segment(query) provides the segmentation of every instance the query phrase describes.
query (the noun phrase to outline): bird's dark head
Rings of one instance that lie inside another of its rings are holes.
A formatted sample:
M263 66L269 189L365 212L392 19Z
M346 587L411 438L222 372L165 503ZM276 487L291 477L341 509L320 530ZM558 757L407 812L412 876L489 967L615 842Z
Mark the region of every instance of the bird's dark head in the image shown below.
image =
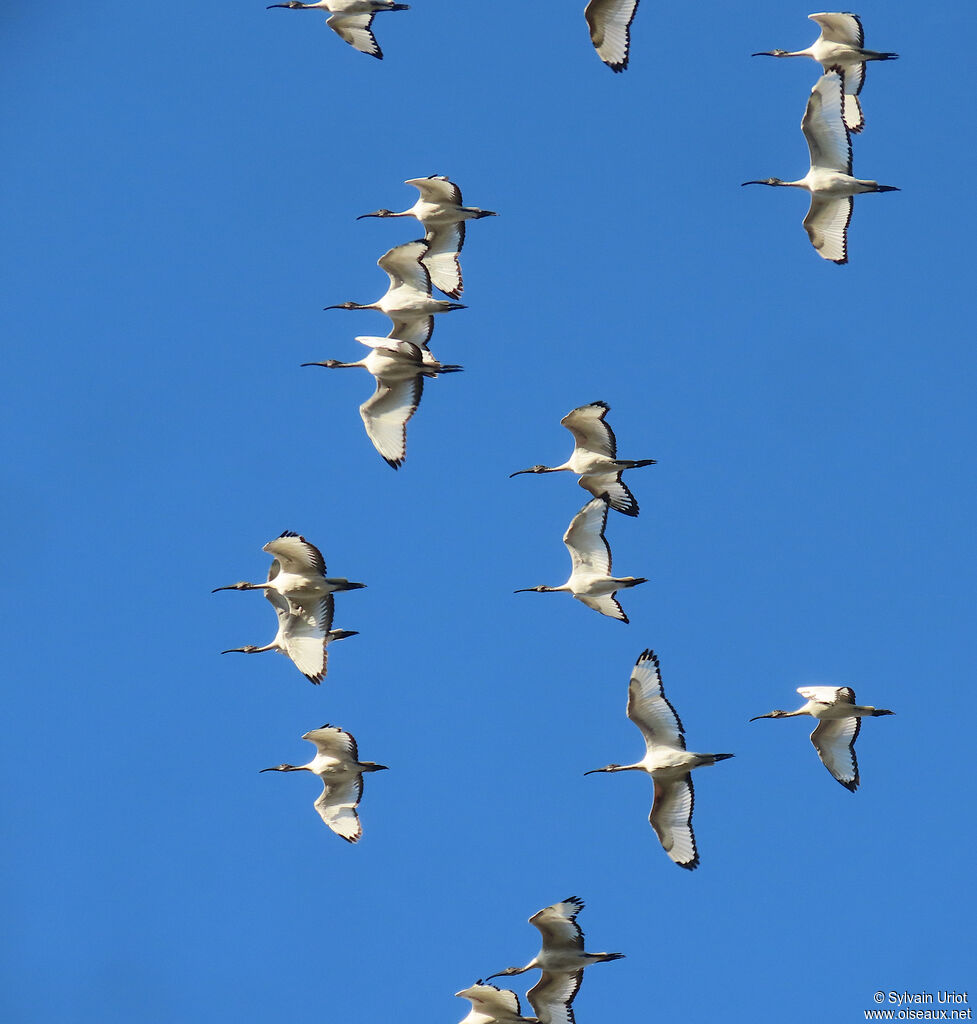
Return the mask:
M277 766L267 768L259 770L259 773L270 771L287 771L300 770L301 766L295 766L283 763Z
M514 593L527 592L549 592L554 588L544 585L540 585L530 588L523 588L515 590Z
M299 365L304 366L321 366L329 368L333 368L339 365L340 361L332 359L322 361L305 363Z
M300 0L287 0L287 2L269 5L265 9L280 8L301 8L306 5Z
M531 473L535 474L545 472L548 467L541 465L534 465L523 470L517 471L511 474L510 473L510 478L522 474Z
M757 184L772 186L776 186L785 184L782 179L772 177L760 180L753 180L742 183L742 185Z
M363 215L359 215L356 219L362 219L374 217L380 218L393 217L397 216L396 212L386 209L379 209L379 210L369 213Z
M493 978L507 976L522 973L521 969L517 967L509 967L501 971L488 976L485 980L487 982Z
M345 309L347 310L359 308L358 304L352 301L347 301L340 304L332 305L323 308L324 310L335 309Z
M602 768L591 770L584 773L586 775L603 772L611 772L616 771L621 767L616 764L611 764Z
M753 56L764 55L776 57L783 57L788 55L788 51L781 49L773 49L775 50L759 52L751 54Z
M255 645L247 645L241 648L229 649L221 652L222 654L229 653L255 653L260 649Z
M777 718L788 717L791 713L785 710L774 710L769 713L751 718L750 721L754 721L765 718Z
M253 589L253 584L244 581L233 584L212 589L212 593L225 590L242 590Z

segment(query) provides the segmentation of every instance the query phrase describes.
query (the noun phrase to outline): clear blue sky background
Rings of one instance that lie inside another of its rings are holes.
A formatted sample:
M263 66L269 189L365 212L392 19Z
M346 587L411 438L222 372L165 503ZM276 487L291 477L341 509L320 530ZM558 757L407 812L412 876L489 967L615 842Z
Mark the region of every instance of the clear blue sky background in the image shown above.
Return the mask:
M634 26L631 69L614 76L594 56L579 1L559 3L417 1L410 12L377 16L383 63L347 48L313 12L265 11L262 3L8 4L2 20L4 402L5 673L2 1017L17 1024L458 1021L468 1008L451 993L537 951L529 914L572 893L584 897L587 946L628 956L589 972L576 1004L578 1021L857 1022L877 990L977 989L968 953L973 921L973 398L973 63L952 49L977 34L972 4L860 4L870 46L900 51L902 60L869 68L854 170L904 191L856 199L846 268L820 261L803 233L804 195L738 187L748 178L803 175L808 154L798 126L817 65L749 58L754 49L806 47L817 34L804 6L643 3ZM369 445L357 413L371 379L298 368L303 360L361 357L353 335L387 333L379 314L320 311L328 303L374 300L387 286L376 257L420 233L413 221L354 221L361 212L413 203L405 177L447 173L470 202L502 213L470 227L464 261L468 309L440 319L431 347L466 372L431 383L409 431L407 465L394 474ZM563 595L512 594L514 588L564 581L569 564L560 536L586 496L567 476L506 478L534 462L560 463L571 450L560 416L597 398L608 402L623 456L660 460L630 477L643 514L609 521L616 570L652 581L622 596L631 625L604 619ZM692 748L738 755L697 775L698 872L675 868L647 824L652 785L637 774L583 778L584 770L639 757L642 739L624 715L628 671L643 648L654 647ZM288 528L320 545L331 571L370 585L340 599L336 625L362 634L333 649L328 679L313 689L283 657L221 658L222 648L270 640L275 618L260 596L209 591L267 571L261 545ZM315 815L316 779L257 770L311 756L300 734L327 721L354 732L362 755L392 768L366 782L363 842L346 846ZM849 683L860 700L897 711L861 730L862 789L850 795L819 765L804 721L748 723L750 716L798 703L795 686Z

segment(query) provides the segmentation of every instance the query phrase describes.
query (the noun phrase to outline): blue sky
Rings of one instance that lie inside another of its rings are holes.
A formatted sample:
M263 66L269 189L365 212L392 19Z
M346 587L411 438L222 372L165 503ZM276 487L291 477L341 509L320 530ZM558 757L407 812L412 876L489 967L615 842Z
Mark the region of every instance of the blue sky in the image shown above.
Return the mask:
M589 948L628 954L589 972L576 1003L578 1024L613 1020L860 1021L876 990L968 989L973 908L972 634L974 559L972 244L972 64L947 49L977 30L969 4L934 3L923 35L915 8L862 3L867 44L903 55L869 71L854 172L903 189L856 199L845 268L820 261L802 230L806 196L739 187L748 178L802 176L808 155L799 124L817 65L749 58L753 50L804 47L817 35L804 7L643 4L634 25L631 69L614 76L595 58L579 4L423 1L375 20L384 62L354 53L312 13L180 3L9 6L1 78L6 386L3 532L28 584L5 587L6 668L3 1017L19 1024L326 1020L350 1023L458 1021L468 1008L451 993L536 952L538 935L525 919L542 906L578 894ZM386 334L385 318L321 307L380 296L387 282L375 259L421 232L411 221L354 220L357 214L414 202L406 177L449 174L470 202L502 214L470 226L463 262L468 309L440 318L431 348L466 371L431 383L409 428L407 464L395 474L371 448L356 410L373 388L368 376L299 369L302 361L360 358L354 334ZM609 520L616 569L651 581L622 595L630 626L599 617L564 595L512 594L515 588L564 581L569 564L560 536L587 496L565 475L508 479L509 472L570 453L561 415L600 398L625 456L660 460L630 477L642 516ZM736 759L698 773L695 824L703 864L691 874L670 863L647 823L652 785L635 774L583 778L584 770L639 757L642 739L624 715L628 671L643 648L654 647L692 749L736 752ZM267 571L261 545L290 528L321 547L331 572L369 584L339 598L336 626L361 632L333 650L325 683L313 689L283 657L221 658L223 648L270 640L275 620L260 596L209 591ZM360 845L343 844L315 816L316 779L257 770L311 756L300 734L329 721L355 733L362 756L392 769L367 780ZM847 794L819 765L804 722L747 722L794 701L802 684L852 684L860 701L896 710L861 730L862 789Z

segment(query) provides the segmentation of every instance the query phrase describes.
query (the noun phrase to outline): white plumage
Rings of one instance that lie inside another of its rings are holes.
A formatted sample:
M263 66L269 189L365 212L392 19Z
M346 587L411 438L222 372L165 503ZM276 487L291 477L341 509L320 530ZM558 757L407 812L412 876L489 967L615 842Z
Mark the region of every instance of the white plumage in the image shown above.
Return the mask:
M639 0L590 0L585 9L585 14L592 42L601 60L615 72L622 72L627 68L629 60L630 40L630 28L638 7Z
M627 577L619 578L610 575L612 565L611 552L604 535L608 506L603 500L596 498L581 509L572 520L563 538L571 557L572 571L568 580L561 586L540 586L520 589L514 592L569 592L576 599L604 615L628 623L628 618L615 597L617 590L632 587L648 581L644 578Z
M362 773L386 770L386 766L370 762L359 762L356 740L349 732L328 724L306 733L301 738L316 745L317 752L313 760L304 765L283 764L260 771L309 771L319 776L323 784L323 792L313 804L324 823L336 834L348 842L356 843L362 835L362 828L356 811L363 791Z
M623 958L623 953L589 953L584 951L584 937L575 917L584 907L583 901L576 897L570 897L560 903L544 908L528 919L542 934L541 950L524 967L510 967L489 977L513 976L536 968L542 972L539 982L526 994L541 1024L574 1024L572 1003L581 984L584 969L593 964Z
M816 718L819 724L809 736L822 762L834 778L852 793L857 789L860 779L854 744L860 730L860 718L893 715L891 710L855 705L855 693L851 687L809 686L797 688L797 692L806 699L806 704L794 711L775 710L767 714L754 717L751 721L767 718L786 718L806 715Z
M605 417L610 408L606 403L598 401L574 409L559 421L573 434L575 446L570 458L563 464L553 467L538 465L513 473L509 477L529 473L535 474L568 471L578 475L578 484L594 496L606 500L611 508L626 515L637 516L639 512L638 503L622 479L622 471L655 464L655 459L631 460L618 459L616 437Z
M408 10L409 5L388 0L319 0L313 3L304 3L299 0L288 0L288 2L268 5L267 9L278 8L320 10L330 15L325 23L344 40L358 51L379 59L383 59L383 53L372 31L372 22L376 12Z
M847 230L853 207L852 196L859 193L899 191L896 187L879 185L875 180L859 179L852 176L852 154L850 136L842 116L843 74L841 68L834 68L820 78L812 90L801 125L809 147L811 165L807 175L796 181L786 181L776 178L750 181L742 183L803 188L811 194L810 206L803 223L815 250L825 259L840 264L847 263Z
M357 220L371 217L384 218L413 217L422 223L426 233L425 238L428 248L422 259L434 286L452 298L458 298L463 290L463 281L459 258L465 239L465 221L498 215L493 211L464 206L459 186L441 174L428 177L409 179L404 183L418 189L420 197L411 208L400 212L383 209L362 215Z
M371 304L359 304L352 301L325 307L325 309L372 309L383 313L391 319L393 326L390 336L400 339L422 336L426 344L433 329L433 315L467 307L460 303L432 298L430 274L423 261L429 247L425 240L416 240L391 248L376 263L388 275L389 285L385 294Z
M285 598L273 590L264 590L265 596L275 609L279 623L275 638L265 646L250 645L226 650L220 653L258 653L275 650L288 657L310 682L318 685L327 673L328 643L355 635L356 631L332 630L333 602L332 593L310 601L293 601Z
M369 438L378 452L392 468L398 469L406 457L406 425L418 408L422 396L424 377L432 378L441 373L459 372L463 367L437 362L425 347L400 339L359 336L355 339L372 350L363 360L349 363L332 360L301 364L331 368L362 367L375 377L376 385L374 394L358 408Z
M639 762L622 766L613 764L587 773L641 770L650 775L654 783L654 799L649 819L669 857L680 866L691 870L699 865L699 857L692 825L694 794L691 770L733 757L730 753L708 754L687 752L682 722L664 693L657 656L649 648L638 657L629 681L627 715L640 731L646 743L646 753Z
M456 997L467 999L471 1005L471 1011L459 1024L532 1024L533 1018L522 1017L518 996L512 990L501 990L497 987L478 981L473 985L456 993Z
M779 57L808 57L820 63L825 73L835 66L844 69L844 90L843 113L845 123L851 132L861 132L865 122L859 98L865 80L866 62L894 59L898 57L898 53L864 50L864 32L859 16L853 13L814 13L808 16L820 26L821 33L811 46L799 51L772 50L752 54Z

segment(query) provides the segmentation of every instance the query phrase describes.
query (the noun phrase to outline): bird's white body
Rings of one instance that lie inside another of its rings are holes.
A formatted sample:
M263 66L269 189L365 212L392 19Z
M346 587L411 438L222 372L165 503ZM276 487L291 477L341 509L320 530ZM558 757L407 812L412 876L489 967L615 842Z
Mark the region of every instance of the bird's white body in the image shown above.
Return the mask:
M588 953L584 951L584 936L575 918L583 907L583 901L576 897L570 897L559 903L545 908L533 915L529 920L542 934L542 945L539 953L523 967L511 967L488 977L510 976L537 969L542 971L540 981L526 994L541 1024L573 1024L574 1019L571 1005L582 982L584 968L596 963L612 961L624 957L621 953Z
M325 308L370 309L384 313L394 322L391 336L401 340L412 340L422 336L426 344L434 324L429 320L433 315L465 307L461 304L432 298L430 273L422 261L429 247L425 240L416 240L392 248L376 262L386 272L390 283L386 292L372 304L359 304L351 301Z
M515 592L568 592L576 599L604 615L628 623L627 616L614 596L617 590L632 587L648 581L644 578L627 577L619 578L611 576L611 552L604 535L608 506L603 500L596 498L581 509L570 523L563 540L571 556L572 572L566 583L556 587L542 586L521 589Z
M810 716L818 720L819 724L810 736L821 761L835 779L852 793L857 789L860 779L854 744L860 730L860 718L893 715L891 710L856 705L854 690L849 687L810 686L797 688L797 692L806 699L806 703L793 712L778 710L751 719Z
M426 347L389 337L358 336L356 340L372 349L364 359L349 364L333 360L302 365L317 365L329 368L345 368L362 367L374 376L376 383L374 394L358 408L369 438L380 455L396 470L406 458L406 425L418 408L423 392L423 379L443 373L459 372L462 367L438 362Z
M359 761L356 742L351 734L339 728L327 724L319 729L309 731L301 738L315 744L317 752L311 762L297 766L284 764L261 771L310 771L322 780L323 792L313 804L325 824L335 833L348 842L356 843L362 835L362 829L356 809L362 795L362 775L366 772L386 770L386 766Z
M268 9L279 8L310 10L319 10L329 15L326 24L345 41L359 51L382 60L383 54L372 31L372 20L377 12L407 10L409 5L390 0L319 0L313 3L304 3L299 0L287 0L287 2L268 5Z
M651 776L654 782L654 800L649 819L668 855L680 866L691 870L698 866L699 857L691 821L694 802L694 792L690 771L730 758L732 754L707 754L688 751L685 745L684 727L678 715L664 694L658 659L653 651L647 649L639 657L630 676L627 715L641 732L646 744L646 752L640 761L629 765L611 765L587 773L641 770Z
M828 72L833 66L844 69L844 97L843 116L848 129L853 132L860 132L864 126L864 116L858 96L864 84L866 62L894 59L898 54L864 49L864 32L859 16L849 13L825 13L812 14L807 17L819 25L821 32L817 40L808 48L798 51L776 50L753 54L779 57L808 57L821 64L823 71Z
M370 217L388 218L412 217L421 222L426 231L425 240L428 248L421 260L434 286L453 298L458 298L463 290L463 280L458 257L465 241L464 221L491 216L497 216L496 212L463 205L460 188L445 176L436 175L425 178L408 179L405 183L418 189L420 197L409 209L398 212L385 209L362 215L358 219Z
M622 72L627 68L629 60L630 42L630 28L638 7L639 0L590 0L584 10L592 42L601 60L615 72Z
M634 460L617 459L616 436L605 418L610 406L603 402L595 402L574 409L560 420L561 424L571 432L576 443L569 459L561 465L552 467L537 465L510 475L567 471L578 475L578 484L594 496L607 501L611 508L630 516L637 516L639 509L636 499L622 480L622 473L626 470L654 464L654 459Z
M836 68L822 76L812 90L801 126L809 147L811 165L807 174L797 181L785 181L775 178L743 183L802 188L811 194L810 206L803 223L813 246L822 258L841 264L847 263L847 230L852 214L852 195L870 192L897 191L893 186L884 186L873 180L855 178L852 174L852 151L849 131L842 116L843 73Z

